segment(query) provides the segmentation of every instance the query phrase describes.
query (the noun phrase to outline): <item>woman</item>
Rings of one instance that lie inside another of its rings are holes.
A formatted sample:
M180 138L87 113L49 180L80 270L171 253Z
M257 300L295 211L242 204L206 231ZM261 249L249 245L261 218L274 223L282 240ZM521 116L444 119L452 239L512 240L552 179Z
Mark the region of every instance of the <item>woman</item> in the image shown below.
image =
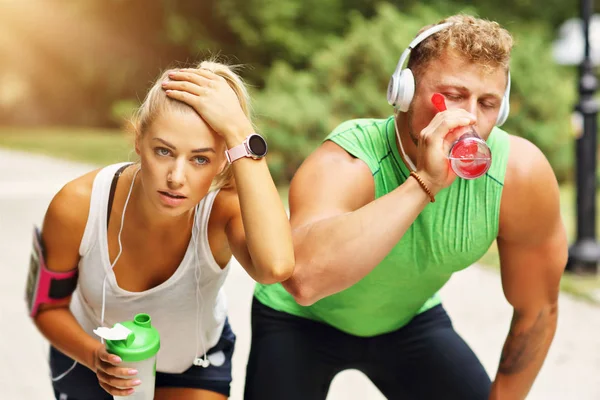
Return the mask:
M151 88L135 119L135 148L140 163L111 165L71 181L53 198L45 217L42 235L48 271L65 272L78 268L77 289L58 304L43 304L34 318L37 327L51 343L51 369L57 399L104 399L131 394L140 382L135 375L137 371L119 367L120 359L107 353L104 346L92 332L95 328L133 319L137 312L149 313L161 336L161 349L158 354L155 399L224 399L228 397L231 379L231 358L235 338L226 319L226 306L222 287L233 254L253 279L266 284L286 280L293 272L294 258L288 219L264 159L267 144L254 131L250 118L247 92L240 78L223 64L205 60L195 69L169 70Z

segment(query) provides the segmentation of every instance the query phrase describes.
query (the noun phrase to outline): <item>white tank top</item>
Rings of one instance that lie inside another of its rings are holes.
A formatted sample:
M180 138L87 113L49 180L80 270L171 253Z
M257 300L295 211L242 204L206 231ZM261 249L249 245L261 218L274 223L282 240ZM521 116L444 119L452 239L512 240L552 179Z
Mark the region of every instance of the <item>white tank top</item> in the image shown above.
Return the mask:
M126 163L109 166L101 170L94 180L91 197L89 215L79 251L80 256L78 285L73 295L70 308L77 321L89 335L99 340L92 330L100 326L101 318L103 281L107 275L104 326L112 327L115 323L130 320L138 313L147 313L151 316L152 324L160 334L161 345L157 360L157 371L171 373L182 373L192 365L196 356L201 356L218 342L225 322L227 307L223 284L230 267L231 261L222 270L214 259L208 243L207 228L212 206L218 191L210 192L197 206L195 217L196 247L191 239L183 260L171 277L160 285L143 292L130 292L119 287L110 265L107 241L107 208L110 188L115 172ZM197 305L197 286L199 290L199 309ZM199 285L197 285L195 273L199 273Z

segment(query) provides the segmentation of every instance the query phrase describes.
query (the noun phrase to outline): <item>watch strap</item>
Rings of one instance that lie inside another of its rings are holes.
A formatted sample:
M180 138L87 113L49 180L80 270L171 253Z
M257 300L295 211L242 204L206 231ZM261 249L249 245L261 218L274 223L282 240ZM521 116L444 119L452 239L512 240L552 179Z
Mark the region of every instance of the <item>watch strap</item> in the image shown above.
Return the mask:
M246 144L246 140L244 140L244 142L227 150L226 151L226 157L229 163L232 163L240 158L250 156L250 154L247 148Z

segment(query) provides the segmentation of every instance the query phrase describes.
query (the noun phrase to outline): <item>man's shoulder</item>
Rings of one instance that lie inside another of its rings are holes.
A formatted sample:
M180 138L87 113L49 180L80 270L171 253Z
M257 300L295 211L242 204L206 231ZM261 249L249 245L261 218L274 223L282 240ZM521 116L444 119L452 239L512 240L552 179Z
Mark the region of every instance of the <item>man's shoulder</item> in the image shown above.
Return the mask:
M543 152L534 144L525 138L510 134L508 134L508 139L510 144L510 148L507 165L506 178L508 180L516 185L525 184L532 179L539 178L548 178L547 173L551 171L551 167ZM553 172L551 177L554 178Z
M557 180L550 164L540 149L528 140L517 136L509 135L510 149L500 211L500 235L509 231L526 231L529 224L541 225L541 221L552 217L558 211L559 195Z
M377 170L379 160L391 151L391 146L388 133L389 129L393 129L393 119L376 119L355 119L346 121L337 126L326 138L325 142L330 141L336 144L352 156L361 160L367 164L372 171Z
M384 132L387 128L387 124L391 121L391 118L382 119L374 118L361 118L359 119L352 119L344 121L335 127L327 137L326 139L331 139L337 136L345 136L356 135L359 133L368 134Z

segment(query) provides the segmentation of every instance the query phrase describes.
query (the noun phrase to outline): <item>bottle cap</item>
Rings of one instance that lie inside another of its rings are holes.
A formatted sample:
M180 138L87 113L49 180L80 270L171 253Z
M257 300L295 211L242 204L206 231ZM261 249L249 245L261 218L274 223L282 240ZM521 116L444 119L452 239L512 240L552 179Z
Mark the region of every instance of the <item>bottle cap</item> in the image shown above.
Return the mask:
M130 362L141 361L155 356L160 348L160 336L157 330L151 324L151 317L147 314L143 313L135 316L133 321L128 321L117 324L122 326L130 331L126 337L116 340L106 339L106 347L108 352L116 355L126 362Z

